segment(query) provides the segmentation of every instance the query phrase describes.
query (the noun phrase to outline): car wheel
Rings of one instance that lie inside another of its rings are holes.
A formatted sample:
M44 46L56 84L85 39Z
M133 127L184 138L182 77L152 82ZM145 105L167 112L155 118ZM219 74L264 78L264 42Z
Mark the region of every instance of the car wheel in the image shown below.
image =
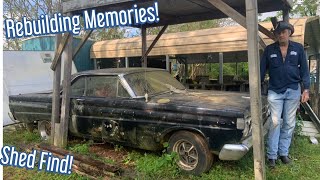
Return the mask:
M50 139L51 131L51 122L46 120L42 121L38 121L38 128L40 135L43 140L48 140Z
M178 157L177 165L181 168L184 172L196 175L200 175L201 173L206 172L210 169L213 161L213 156L209 149L207 142L199 135L188 131L180 131L175 133L170 137L169 141L169 145L168 149L169 153L173 152L177 153Z

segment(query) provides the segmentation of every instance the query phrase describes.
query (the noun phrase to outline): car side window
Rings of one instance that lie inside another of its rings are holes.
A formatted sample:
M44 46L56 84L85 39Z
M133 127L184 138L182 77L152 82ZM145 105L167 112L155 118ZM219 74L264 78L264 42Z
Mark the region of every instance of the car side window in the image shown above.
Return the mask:
M102 97L129 97L129 95L120 82L120 80L115 76L88 76L87 79L87 85L86 94L87 96Z
M76 96L84 96L85 94L85 77L81 77L77 79L76 78L75 82L72 83L71 88L71 95Z

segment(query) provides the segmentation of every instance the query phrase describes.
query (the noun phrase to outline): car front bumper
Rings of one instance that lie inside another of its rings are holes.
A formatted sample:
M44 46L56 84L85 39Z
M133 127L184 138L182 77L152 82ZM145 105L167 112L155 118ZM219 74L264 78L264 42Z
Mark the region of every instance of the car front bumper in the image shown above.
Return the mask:
M219 154L219 159L224 160L238 160L240 159L249 151L253 144L252 135L245 139L239 144L225 144L222 148ZM270 122L271 121L269 117L268 120L266 122L263 127L263 135L265 136L267 133Z

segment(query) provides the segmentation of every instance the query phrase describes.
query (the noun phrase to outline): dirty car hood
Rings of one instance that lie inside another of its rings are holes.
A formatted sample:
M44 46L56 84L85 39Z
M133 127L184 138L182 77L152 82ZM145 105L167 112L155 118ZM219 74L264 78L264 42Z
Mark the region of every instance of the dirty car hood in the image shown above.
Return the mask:
M243 113L250 110L250 97L248 93L227 92L221 91L215 91L193 90L187 90L189 91L184 91L168 93L163 94L151 97L149 103L165 104L170 105L180 106L195 107L199 109L217 110L222 111L226 111L238 113L240 112Z

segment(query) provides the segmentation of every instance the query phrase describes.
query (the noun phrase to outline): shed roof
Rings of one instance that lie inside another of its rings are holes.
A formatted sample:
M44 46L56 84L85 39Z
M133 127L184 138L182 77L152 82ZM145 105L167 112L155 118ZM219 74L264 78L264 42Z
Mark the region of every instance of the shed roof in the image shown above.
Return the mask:
M149 56L166 55L187 55L191 58L191 54L195 54L192 59L203 59L205 55L207 62L212 61L218 61L218 52L225 52L224 56L225 62L240 61L247 61L247 33L246 29L240 26L235 26L231 27L227 27L207 29L194 31L175 33L163 34L149 54ZM92 58L108 58L131 57L137 57L141 56L141 45L142 47L141 37L102 41L94 43L91 49L90 56ZM319 51L320 39L320 31L316 31L315 29L319 29L319 17L305 17L307 18L294 19L290 19L290 23L294 25L295 31L291 39L302 44L308 44L310 50L309 54L315 53ZM267 44L270 44L274 41L261 33L260 34ZM147 47L151 44L156 35L151 35L147 37ZM271 22L265 22L260 24L268 29L272 29L272 25Z
M206 0L158 0L158 11L159 9L160 22L155 24L144 24L147 26L161 26L167 24L177 24L181 23L223 18L227 17L226 15L216 8ZM63 12L71 12L75 14L81 14L82 10L94 9L98 12L115 11L132 8L132 4L136 4L140 7L147 7L152 5L154 1L152 0L106 0L102 1L74 0L62 0L63 4ZM261 13L281 10L292 6L293 2L292 0L257 0L258 4L258 12ZM240 13L245 15L245 1L233 0L221 0L232 7Z

